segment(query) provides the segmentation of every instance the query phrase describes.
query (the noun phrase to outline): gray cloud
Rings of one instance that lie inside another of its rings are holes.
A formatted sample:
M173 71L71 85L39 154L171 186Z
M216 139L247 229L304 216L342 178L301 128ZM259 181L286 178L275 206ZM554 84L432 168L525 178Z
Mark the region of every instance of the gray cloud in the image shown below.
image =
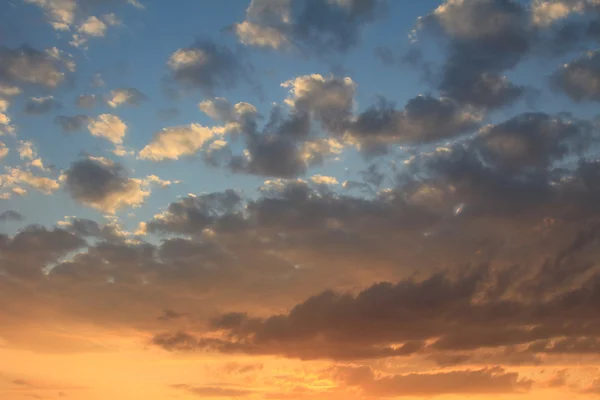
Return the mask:
M209 40L199 40L190 46L179 49L170 56L167 64L170 70L169 78L183 88L188 90L192 88L199 89L207 94L212 95L216 89L229 89L234 87L242 80L246 80L249 73L250 67L241 55L234 52L224 45L219 45Z
M429 32L443 39L449 48L448 57L442 68L442 75L439 88L443 95L454 98L464 103L487 108L497 108L511 103L522 95L525 89L510 82L502 75L503 71L511 69L530 51L535 34L531 29L528 11L521 5L511 0L486 0L482 1L449 1L418 21L418 30ZM492 24L484 22L491 20L496 22Z
M6 210L8 211L1 212L0 215L0 222L13 221L20 221L24 220L24 217L18 211L14 210Z
M566 64L556 71L552 77L552 81L553 85L561 90L573 100L577 102L586 101L600 101L600 51L591 51L584 55Z
M46 97L32 98L26 101L25 105L23 110L25 114L34 115L44 114L53 111L58 110L62 108L62 104L51 96Z
M86 128L91 119L89 116L83 115L79 115L69 116L61 115L54 118L54 123L59 125L65 133L70 133L83 130Z
M45 51L40 51L28 46L12 49L4 46L0 46L0 82L9 85L30 84L53 88L59 85L65 79L65 72L69 66L61 57L60 53L56 48Z
M386 145L390 143L413 144L428 143L451 138L474 130L480 123L483 116L475 110L463 107L452 100L447 98L438 99L430 96L418 96L408 101L404 109L397 110L394 105L383 99L376 105L359 114L349 127L349 132L359 141L364 143L368 152L369 147L378 144Z
M112 107L115 108L123 104L138 106L143 102L147 100L147 96L135 88L118 88L110 91L110 95L107 101L107 104Z
M498 125L486 127L477 140L480 144L479 148L485 160L500 168L519 170L526 168L539 168L546 169L554 162L562 159L569 154L576 153L587 148L591 144L593 130L590 124L580 121L575 121L552 116L542 113L524 113Z
M380 16L385 7L385 1L375 0L353 0L341 2L336 1L318 0L307 2L294 0L289 2L274 2L270 0L252 0L246 12L246 20L234 25L233 29L241 43L249 45L278 49L284 49L296 45L301 51L325 55L331 52L346 52L356 45L365 26Z
M89 158L84 160L74 162L65 173L66 189L72 198L84 204L112 214L119 209L129 206L139 206L150 193L144 189L141 181L129 177L124 167L120 164L104 158Z

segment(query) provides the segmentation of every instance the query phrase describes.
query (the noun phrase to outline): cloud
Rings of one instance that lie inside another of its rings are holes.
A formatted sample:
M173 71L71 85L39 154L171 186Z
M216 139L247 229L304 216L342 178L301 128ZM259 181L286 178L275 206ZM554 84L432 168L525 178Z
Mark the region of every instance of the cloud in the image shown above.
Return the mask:
M293 0L280 1L264 0L252 0L247 8L245 21L234 24L233 29L239 40L243 44L279 50L291 47L299 47L301 51L308 51L323 55L333 52L345 52L357 45L363 28L376 19L384 8L386 2L377 0L364 0L336 1L320 0L308 2Z
M553 86L559 89L576 102L589 101L600 101L600 51L591 51L586 54L566 64L553 74L552 79Z
M64 230L57 228L50 230L40 226L32 225L21 230L16 235L10 238L4 237L0 246L2 250L2 266L0 266L0 271L7 273L20 279L39 279L43 276L43 269L49 264L58 260L62 255L82 247L85 245L85 241L78 237Z
M79 115L69 116L61 115L54 118L54 123L59 125L65 133L70 133L83 130L92 120L91 118L85 115Z
M427 15L418 19L417 30L431 33L441 40L444 46L448 48L448 56L442 68L442 75L438 87L443 95L473 106L493 109L505 106L515 101L525 92L525 88L512 83L501 73L514 67L531 49L534 35L530 28L530 23L527 10L520 4L511 0L493 0L476 1L448 0ZM484 23L491 20L497 21L493 24Z
M172 385L172 387L176 389L181 389L186 391L191 394L202 397L218 398L225 397L229 398L238 397L243 397L248 396L254 394L254 391L231 388L222 387L216 386L208 386L198 387L182 384Z
M489 368L478 370L462 370L446 372L426 373L417 373L401 375L390 375L376 376L373 370L368 367L338 367L337 374L341 379L350 385L359 387L367 396L388 397L436 396L449 394L470 395L498 394L518 392L528 392L534 382L527 379L519 379L519 373L507 372L499 367Z
M158 232L175 232L185 234L198 233L215 223L222 216L230 214L234 214L241 211L243 204L242 199L238 193L233 190L228 190L222 193L215 193L197 196L189 196L169 205L167 211L154 217L154 219L146 224L146 230L151 233Z
M141 180L129 177L124 167L120 164L104 158L90 158L74 162L64 174L65 187L72 198L83 204L111 214L125 207L136 207L142 204L151 192L145 188Z
M4 158L9 152L9 150L7 146L2 142L0 142L0 159Z
M102 2L94 0L25 0L26 2L37 6L44 10L47 20L54 29L60 31L75 31L70 42L70 44L76 47L85 46L89 38L105 36L108 26L118 25L120 22L114 13L103 14L100 18L90 14L99 9L106 9L106 6L114 7L123 4L128 4L138 8L144 8L137 0L113 0Z
M545 169L555 162L562 159L573 151L577 152L589 146L592 136L592 127L584 122L555 117L542 113L524 113L497 125L485 127L480 134L478 140L481 145L479 148L485 160L499 168L518 170L525 168L540 168Z
M333 76L326 78L318 74L300 76L281 84L282 87L289 88L290 94L285 102L299 115L306 113L311 113L316 120L320 121L329 132L337 132L343 129L343 125L345 121L351 114L353 104L353 100L357 85L349 77L341 78Z
M47 113L61 108L63 105L52 96L47 96L45 97L33 97L26 102L24 106L24 110L25 114L33 115L37 115Z
M92 220L74 217L69 217L63 221L59 221L57 225L63 229L84 238L92 237L105 240L106 242L115 243L123 243L128 237L128 232L124 231L118 222L110 221L105 224L100 224Z
M24 220L24 218L18 211L14 210L8 210L1 213L0 214L0 222L13 221L20 221Z
M348 131L368 152L370 147L380 144L396 143L405 144L418 144L434 142L455 137L469 132L477 128L484 116L476 110L469 107L464 107L449 98L438 98L420 95L409 100L403 110L396 110L394 106L384 99L377 105L367 109L356 117L349 126Z
M199 124L193 123L189 125L177 126L164 128L154 135L153 139L139 153L139 158L155 161L168 160L176 160L183 156L189 156L195 154L211 141L221 136L224 132L218 129L205 127Z
M58 49L52 48L45 51L40 51L27 46L13 49L4 46L0 46L0 83L9 86L24 84L30 84L53 88L58 86L64 80L66 72L74 70L74 64L68 59L63 56Z
M117 116L110 114L101 114L95 119L90 120L88 124L88 131L94 136L104 138L116 145L119 145L123 143L123 139L127 132L127 125Z
M208 40L200 40L185 48L181 48L171 54L167 64L170 71L170 79L185 89L196 88L210 95L217 89L230 89L236 86L240 80L246 79L250 69L240 54L236 54L227 47Z
M123 104L127 104L131 105L138 106L148 98L138 90L134 88L120 88L111 91L111 98L107 102L110 107L115 108Z
M9 190L9 193L15 193L23 196L27 191L21 187L22 184L33 188L45 194L51 194L58 190L60 186L59 182L50 178L35 175L31 172L18 167L5 167L5 173L0 176L0 192L6 193L5 190Z
M94 93L89 95L81 95L76 99L75 103L78 107L83 108L87 108L89 109L94 107L97 103L97 97Z

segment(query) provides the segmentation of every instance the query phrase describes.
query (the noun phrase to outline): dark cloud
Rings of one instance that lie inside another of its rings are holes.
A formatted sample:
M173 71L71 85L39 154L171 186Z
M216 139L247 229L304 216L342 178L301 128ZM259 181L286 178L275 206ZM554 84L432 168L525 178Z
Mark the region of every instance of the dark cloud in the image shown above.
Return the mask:
M307 2L294 0L290 2L275 2L268 0L252 0L246 12L246 20L241 23L235 24L233 28L239 39L244 44L277 49L284 49L292 46L297 47L302 51L322 55L345 52L357 45L363 28L380 16L385 7L385 1L375 0L358 0L342 1L312 0Z
M8 211L1 212L0 215L0 222L13 221L20 221L24 220L24 218L22 214L15 210L6 210Z
M274 106L266 123L259 129L260 116L254 107L247 103L238 103L234 106L222 97L200 103L200 108L211 117L225 124L227 129L234 139L241 136L247 146L243 154L234 154L226 142L217 147L210 146L204 156L206 162L213 166L228 167L232 172L274 177L291 178L305 174L309 167L322 164L326 158L338 153L342 146L337 140L325 138L313 129L316 121L331 129L341 129L349 111L352 102L353 84L347 80L332 78L327 80L318 75L297 78L284 84L295 88L297 95L290 99L291 110L287 113L279 106Z
M528 392L534 381L520 378L518 373L508 372L499 367L489 368L478 370L462 370L458 371L399 375L392 375L377 377L372 369L368 367L337 367L336 374L338 378L351 386L359 387L365 395L381 397L400 397L433 396L449 394L468 395L477 395Z
M556 71L552 77L552 82L554 86L562 91L573 100L577 102L586 101L600 101L600 51L591 51L584 55L566 64Z
M120 164L104 158L95 158L91 157L84 160L74 162L65 173L65 180L66 188L72 198L84 204L106 212L112 213L121 208L129 206L136 206L142 203L149 193L143 189L141 181L129 177L125 168Z
M367 151L375 144L381 144L385 145L390 143L411 144L429 143L455 137L473 130L481 123L482 115L475 110L463 107L452 100L447 98L437 98L420 95L408 101L404 109L398 110L384 98L376 105L359 114L354 121L350 124L349 131L358 141L363 142Z
M479 144L478 148L485 160L498 168L520 171L527 168L533 168L546 169L556 161L560 160L569 154L576 154L585 149L591 144L593 131L589 123L555 117L542 113L524 113L497 125L486 127L476 140Z
M199 89L207 94L212 95L215 90L234 88L241 80L247 80L250 68L242 55L233 51L226 46L217 44L209 40L199 40L190 46L179 49L171 55L167 64L170 70L169 77L183 89Z
M124 233L120 231L120 226L113 224L100 224L95 221L87 219L73 217L64 222L60 223L61 227L79 236L86 238L94 238L101 239L107 242L122 242L124 239Z
M67 253L82 247L86 244L84 240L62 229L57 229L49 230L43 227L32 225L22 230L17 234L10 238L0 236L0 270L16 277L29 279L40 278L43 273L43 269Z
M443 66L439 88L443 95L477 107L496 108L512 103L524 93L525 88L511 83L501 73L512 68L530 51L534 34L530 26L530 16L527 10L520 4L511 0L457 1L449 0L434 11L418 21L418 30L429 32L445 41L443 46L448 46L448 55ZM493 24L486 22L494 20Z
M62 108L62 104L51 96L46 97L34 98L29 99L25 104L23 110L25 114L31 115L35 115L44 114L53 111L58 110Z
M54 118L54 123L59 125L65 133L70 133L83 130L91 120L91 118L85 115L79 115L69 116L61 115Z
M235 215L241 213L243 206L243 200L239 193L230 189L221 193L214 193L197 196L188 196L175 203L171 203L163 216L147 223L147 230L150 232L175 232L183 234L187 234L200 233L204 229L212 226L225 216L234 221Z
M0 46L0 82L9 85L30 84L53 88L59 85L65 79L65 72L68 68L68 64L63 60L59 51L55 48L44 51L40 51L36 49L26 46L12 49L4 46Z

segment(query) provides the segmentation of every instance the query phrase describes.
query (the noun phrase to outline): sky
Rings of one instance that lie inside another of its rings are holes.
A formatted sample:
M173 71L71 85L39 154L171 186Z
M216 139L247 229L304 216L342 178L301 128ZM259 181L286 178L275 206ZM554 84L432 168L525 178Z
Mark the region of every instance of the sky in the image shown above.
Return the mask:
M1 0L0 11L0 399L50 399L98 400L227 399L273 400L470 399L592 399L600 397L600 112L600 2L596 0L201 0Z

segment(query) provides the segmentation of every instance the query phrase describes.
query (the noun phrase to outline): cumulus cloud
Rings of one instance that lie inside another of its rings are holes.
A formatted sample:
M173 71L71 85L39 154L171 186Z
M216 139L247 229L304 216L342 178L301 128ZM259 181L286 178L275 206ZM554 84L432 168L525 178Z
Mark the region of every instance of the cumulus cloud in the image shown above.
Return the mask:
M553 84L576 102L587 101L600 101L600 51L591 51L581 57L566 64L553 74L552 80Z
M6 145L2 142L0 142L0 159L4 158L9 152L10 151Z
M57 49L53 48L42 51L37 50L28 46L13 49L1 45L0 50L0 83L9 86L24 84L30 84L53 88L57 86L64 80L66 72L74 70L74 64Z
M286 104L293 108L295 112L299 114L306 113L311 113L316 120L320 121L327 130L331 132L337 132L342 129L346 119L351 115L356 88L356 84L349 77L341 78L332 76L326 78L318 74L313 74L298 77L294 79L282 83L282 87L289 88L290 96L285 100Z
M479 148L486 161L500 168L521 170L525 168L539 168L544 169L569 154L587 148L592 139L593 128L584 122L555 117L542 113L524 113L497 125L485 127L480 133L478 140L481 144Z
M181 126L167 127L156 133L150 143L143 148L139 153L140 158L154 161L169 160L176 160L183 156L189 156L195 154L211 141L219 137L223 134L222 130L205 127L199 124L193 123L193 124Z
M428 15L419 19L417 23L417 32L429 32L441 39L444 46L448 48L448 55L442 68L441 79L438 86L443 95L474 106L489 108L497 108L512 103L525 92L525 88L511 83L502 73L512 68L529 52L532 46L533 35L530 26L529 14L525 7L515 1L493 0L475 1L447 0ZM484 22L494 20L494 25Z
M263 0L252 0L247 8L245 21L234 25L233 30L242 44L275 49L285 49L291 46L298 46L302 50L324 55L330 52L346 52L357 44L364 27L377 18L385 7L384 1L374 0L362 0L336 1L322 0L307 2L292 0L281 1Z
M6 210L8 211L1 212L0 215L0 222L13 221L20 221L24 220L24 218L18 211L14 210Z
M148 98L137 89L133 88L120 88L111 91L110 97L107 102L110 107L115 108L121 105L126 104L138 106Z
M26 194L28 192L21 186L23 185L33 188L45 194L51 194L57 191L61 184L56 180L46 177L35 175L31 172L18 167L5 167L5 173L0 176L0 193L4 196L9 196L13 193L20 195Z
M196 42L188 47L179 49L172 53L167 63L170 73L170 78L183 88L195 88L211 95L216 89L229 89L237 85L240 80L247 78L249 68L241 55L235 53L227 47L208 40Z
M113 214L124 207L137 207L143 203L150 193L141 180L129 177L125 168L120 164L105 158L90 157L86 159L74 162L64 174L65 186L71 197L85 205Z
M398 110L391 104L384 99L378 104L361 113L353 120L348 129L350 135L363 144L364 150L368 152L373 145L390 143L411 144L428 143L451 138L474 130L481 122L483 118L482 113L469 107L465 107L448 98L438 98L420 95L408 101L404 109Z
M116 145L119 145L123 143L123 139L127 132L127 125L117 116L110 114L101 114L95 119L91 119L88 124L88 131L94 136L104 138Z
M31 115L36 115L43 114L60 109L62 106L60 102L56 100L53 96L47 96L45 97L33 97L26 102L24 106L24 113Z
M55 117L54 122L60 126L65 133L70 133L83 130L91 121L92 119L85 115L79 115L69 116L62 115Z

